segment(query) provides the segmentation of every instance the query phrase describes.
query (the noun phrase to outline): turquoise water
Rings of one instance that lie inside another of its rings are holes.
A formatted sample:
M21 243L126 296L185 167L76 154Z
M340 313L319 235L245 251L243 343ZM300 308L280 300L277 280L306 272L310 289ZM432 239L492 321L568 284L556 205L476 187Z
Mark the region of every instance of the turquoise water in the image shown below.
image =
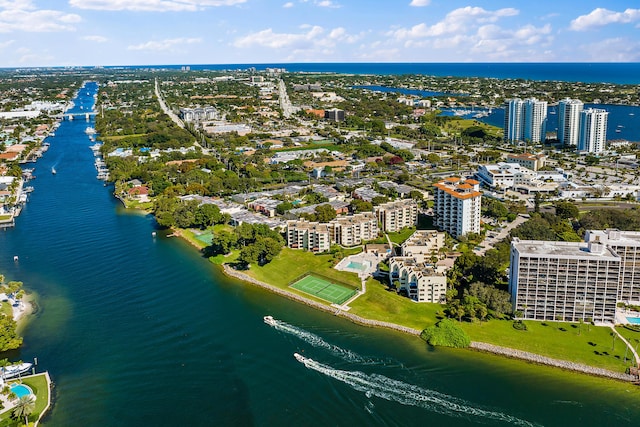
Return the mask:
M366 270L367 266L363 265L363 264L358 262L350 261L348 265L347 264L347 268L360 270L362 271Z
M640 317L629 317L625 318L630 322L628 323L636 324L640 324Z
M21 384L14 384L10 386L11 393L12 392L19 398L30 395L32 393L30 388Z
M363 327L227 278L189 245L158 230L152 216L124 210L95 176L91 144L83 130L93 123L80 120L61 124L48 151L36 166L35 190L13 229L0 231L0 270L10 280L20 280L39 295L39 310L25 332L24 347L1 357L29 361L38 356L38 370L48 369L54 383L54 407L44 421L45 426L262 426L474 426L479 425L634 426L640 416L640 388L469 351L430 349L418 338L388 331ZM89 86L89 97L83 90L75 105L90 109L95 86ZM287 323L279 329L263 323L264 314ZM295 352L313 360L305 365L294 357ZM56 164L57 174L39 173Z

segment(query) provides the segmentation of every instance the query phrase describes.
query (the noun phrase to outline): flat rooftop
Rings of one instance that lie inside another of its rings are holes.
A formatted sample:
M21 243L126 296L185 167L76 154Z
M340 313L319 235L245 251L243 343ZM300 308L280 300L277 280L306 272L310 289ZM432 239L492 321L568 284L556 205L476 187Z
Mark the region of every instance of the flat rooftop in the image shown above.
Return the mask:
M620 261L620 257L608 247L603 246L601 251L590 252L588 243L580 242L533 241L531 240L522 240L514 239L511 246L518 251L521 257L540 258L586 259L597 260L601 260Z

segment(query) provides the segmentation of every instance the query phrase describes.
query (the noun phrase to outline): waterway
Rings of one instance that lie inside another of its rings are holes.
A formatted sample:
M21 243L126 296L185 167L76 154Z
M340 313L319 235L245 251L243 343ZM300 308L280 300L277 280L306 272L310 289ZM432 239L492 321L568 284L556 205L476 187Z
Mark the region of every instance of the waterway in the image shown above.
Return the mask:
M48 369L54 382L54 406L44 426L294 426L411 426L534 425L629 426L638 424L640 388L464 350L430 349L419 339L394 332L362 327L228 279L185 243L162 232L152 236L157 227L151 216L124 210L96 177L90 143L84 131L92 122L77 120L61 124L46 155L36 165L35 189L15 228L0 232L0 270L11 280L21 280L39 295L39 310L25 331L24 348L9 355L11 359L38 360L40 369ZM95 84L80 91L75 108L91 109ZM267 313L284 322L275 327L262 322ZM296 352L314 361L304 364L293 358ZM57 175L49 173L55 164Z
M584 105L584 109L594 108L608 111L606 139L609 141L622 139L634 142L640 142L640 106L629 105L596 104L588 103ZM495 126L504 128L505 111L503 107L489 109L481 108L462 107L460 108L447 108L442 110L442 115L451 116L458 116L465 119L474 119ZM441 92L413 89L369 85L367 86L352 86L356 89L359 89L421 97L425 99L446 95L456 96L456 94L448 94ZM547 133L557 133L558 125L558 105L552 105L547 108Z

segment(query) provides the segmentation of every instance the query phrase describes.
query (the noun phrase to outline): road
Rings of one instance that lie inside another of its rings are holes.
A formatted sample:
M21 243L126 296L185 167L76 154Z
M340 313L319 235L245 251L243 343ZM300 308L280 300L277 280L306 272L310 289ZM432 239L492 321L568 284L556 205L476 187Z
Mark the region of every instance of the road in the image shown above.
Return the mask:
M474 254L481 256L485 254L486 251L493 248L493 245L505 239L508 235L511 230L528 220L529 216L520 214L515 220L505 226L501 230L497 235L493 235L491 232L487 232L483 241L478 245L479 249L473 249Z
M184 122L176 115L170 110L164 101L159 90L159 84L157 78L155 80L155 94L161 107L165 114L167 114L180 128L184 129L185 127Z

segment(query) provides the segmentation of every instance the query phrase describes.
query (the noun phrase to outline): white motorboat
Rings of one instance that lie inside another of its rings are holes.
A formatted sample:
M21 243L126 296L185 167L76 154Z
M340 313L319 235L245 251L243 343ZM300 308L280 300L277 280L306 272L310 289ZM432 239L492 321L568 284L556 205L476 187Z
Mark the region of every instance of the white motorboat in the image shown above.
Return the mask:
M7 379L11 378L16 377L22 374L28 373L31 369L33 365L32 363L21 363L19 364L11 365L0 368L0 377L3 379Z
M275 326L277 321L271 316L269 315L266 316L265 315L263 319L266 324L273 326Z

